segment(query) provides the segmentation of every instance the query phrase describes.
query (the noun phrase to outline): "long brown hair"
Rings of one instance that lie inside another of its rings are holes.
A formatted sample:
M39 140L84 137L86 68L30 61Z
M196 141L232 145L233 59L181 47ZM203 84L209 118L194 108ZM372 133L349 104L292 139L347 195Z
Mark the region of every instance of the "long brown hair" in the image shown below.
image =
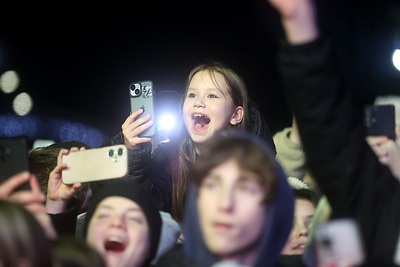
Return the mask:
M179 130L180 135L177 139L178 142L177 149L171 156L172 187L172 215L176 220L181 221L183 216L183 210L185 194L188 184L188 174L189 166L195 162L197 153L197 150L195 145L191 139L182 123ZM210 73L212 79L215 85L220 87L215 78L217 73L222 75L229 88L229 92L235 106L243 106L243 118L241 122L231 127L241 129L247 129L249 124L248 111L248 92L245 84L241 77L230 68L222 63L213 61L208 63L201 64L197 66L189 73L185 89L182 96L181 106L182 108L190 82L195 74L202 71L206 71Z

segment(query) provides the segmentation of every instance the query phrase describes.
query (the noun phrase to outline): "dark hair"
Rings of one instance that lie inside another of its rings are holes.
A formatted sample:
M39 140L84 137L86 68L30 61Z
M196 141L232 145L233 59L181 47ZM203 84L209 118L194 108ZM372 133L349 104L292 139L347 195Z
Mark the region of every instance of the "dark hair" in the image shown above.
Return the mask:
M315 207L317 206L318 200L319 199L316 193L311 189L294 189L294 193L295 199L304 199L310 201L314 206Z
M259 142L250 138L244 138L245 134L236 133L236 131L231 130L222 132L212 137L201 145L201 153L196 162L190 169L189 175L196 187L199 187L203 180L208 174L211 169L230 159L234 159L238 164L242 168L252 172L258 174L259 181L265 191L264 203L267 203L272 200L275 196L278 178L276 166L271 149L261 145Z
M38 147L40 148L36 148L29 153L29 166L30 172L34 174L38 180L40 187L41 191L46 195L47 191L49 175L54 168L56 167L57 163L57 158L61 148L59 148Z
M57 265L61 267L89 267L93 266L100 267L105 267L106 265L104 260L101 254L82 239L78 238L73 235L61 235L54 241L53 245L53 249L54 259Z
M297 199L304 199L310 201L314 206L315 208L317 205L319 200L319 196L315 190L310 187L310 186L300 179L296 177L288 177L287 179L289 184L293 190L294 195L296 200Z

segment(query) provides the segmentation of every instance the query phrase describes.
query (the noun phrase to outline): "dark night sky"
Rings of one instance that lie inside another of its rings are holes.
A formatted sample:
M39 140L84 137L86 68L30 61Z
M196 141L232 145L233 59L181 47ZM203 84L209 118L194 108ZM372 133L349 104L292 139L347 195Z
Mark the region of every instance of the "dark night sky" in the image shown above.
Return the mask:
M17 91L26 91L32 95L35 104L32 114L55 114L88 123L103 130L110 136L119 131L120 126L129 112L128 86L131 81L148 79L153 80L156 91L171 90L179 91L183 88L187 74L194 65L206 59L220 60L235 69L244 79L249 89L250 96L259 106L274 132L290 123L290 113L287 109L275 68L276 43L281 34L278 16L265 0L254 0L236 1L214 1L188 2L184 5L177 1L157 3L153 1L142 1L128 6L118 5L82 7L76 6L42 7L25 7L23 12L17 11L15 7L1 17L0 44L0 71L16 69L21 77L21 84ZM398 75L389 64L393 32L396 25L400 30L400 8L391 1L364 1L348 3L349 1L322 0L317 2L320 8L319 18L322 30L328 33L357 85L353 87L363 100L369 101L379 86L380 92L389 93L397 90ZM0 95L0 113L11 112L11 102L14 95Z

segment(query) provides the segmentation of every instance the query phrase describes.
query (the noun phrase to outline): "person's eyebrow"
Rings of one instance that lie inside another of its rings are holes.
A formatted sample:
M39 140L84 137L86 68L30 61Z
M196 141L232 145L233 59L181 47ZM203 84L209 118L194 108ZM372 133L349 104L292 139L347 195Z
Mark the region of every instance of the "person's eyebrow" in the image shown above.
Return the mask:
M207 88L206 89L206 90L211 91L217 91L221 93L221 94L225 96L224 92L219 88L217 87L209 87ZM195 88L188 88L187 91L196 91L199 89Z
M99 205L97 209L107 209L112 210L113 208L114 207L104 204L100 205Z
M244 172L246 173L241 173L241 174L238 180L241 182L255 182L259 184L260 182L259 175L255 173L251 172Z
M208 90L214 91L218 91L219 92L223 95L225 96L224 92L218 87L216 85L215 89L214 87L212 88L208 88Z
M205 178L217 180L220 180L221 178L219 173L216 173L212 171L210 171L205 177Z
M128 212L142 212L141 208L137 207L132 207L130 208L129 208L125 211Z
M106 204L102 204L104 205L100 205L97 209L103 209L112 210L115 208L111 206ZM131 207L126 210L128 212L132 211L133 212L141 212L142 210L138 207Z

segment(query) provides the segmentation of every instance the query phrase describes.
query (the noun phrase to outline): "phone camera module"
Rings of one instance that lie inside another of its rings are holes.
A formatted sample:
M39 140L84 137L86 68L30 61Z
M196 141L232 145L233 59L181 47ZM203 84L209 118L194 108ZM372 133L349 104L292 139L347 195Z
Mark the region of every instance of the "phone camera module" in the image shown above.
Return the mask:
M136 97L140 96L142 92L142 89L140 84L138 83L133 83L129 85L131 96Z
M376 109L370 108L368 109L366 109L365 114L365 123L366 127L370 128L371 127L376 123L375 110Z

